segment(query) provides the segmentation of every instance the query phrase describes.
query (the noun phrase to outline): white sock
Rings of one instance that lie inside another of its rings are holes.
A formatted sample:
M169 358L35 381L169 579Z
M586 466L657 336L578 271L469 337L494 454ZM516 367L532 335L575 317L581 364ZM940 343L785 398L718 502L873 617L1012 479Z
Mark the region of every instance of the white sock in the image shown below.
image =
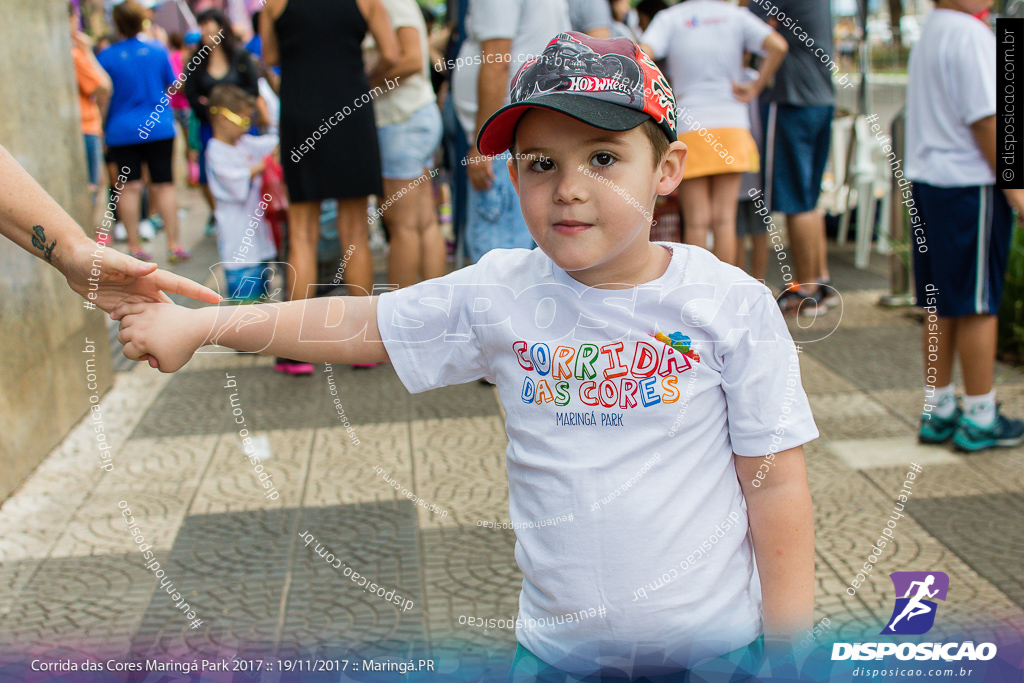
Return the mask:
M964 413L977 425L981 427L986 427L992 424L996 417L995 393L994 389L987 394L975 396L963 395Z
M948 419L954 414L956 407L956 402L953 383L945 387L925 387L926 404L934 406L933 414L942 419Z

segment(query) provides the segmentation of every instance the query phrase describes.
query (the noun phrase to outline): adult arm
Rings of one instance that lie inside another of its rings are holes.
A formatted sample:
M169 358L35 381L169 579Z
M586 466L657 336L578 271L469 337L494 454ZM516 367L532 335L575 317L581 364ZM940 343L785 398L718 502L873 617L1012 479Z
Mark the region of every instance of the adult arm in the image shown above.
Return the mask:
M115 311L111 317L122 322L118 338L124 346L124 355L133 360L149 360L151 366L166 372L173 372L181 368L201 346L216 344L243 351L291 358L316 363L366 363L387 361L388 357L377 326L377 296L365 297L331 297L245 306L228 306L193 309L172 305L128 304Z
M762 591L764 630L766 640L789 642L812 626L814 603L814 520L802 445L769 456L757 457L734 456L737 475L746 501L751 535ZM768 464L767 473L761 466ZM763 478L756 478L760 471Z
M260 15L259 24L262 47L262 60L267 67L278 66L280 62L279 48L274 23L284 10L287 0L266 0Z
M737 100L746 103L751 101L761 93L767 85L771 82L787 53L789 48L787 41L778 32L773 30L764 40L762 47L764 55L758 78L753 81L733 84L733 92Z
M72 38L81 49L73 52L77 78L80 90L85 97L93 97L100 111L101 120L105 119L108 106L113 89L110 76L98 61L91 47L91 40L86 34L79 32Z
M112 83L110 77L100 64L92 50L92 42L88 35L81 32L76 32L72 39L80 49L75 55L75 59L79 85L83 94L87 97L96 96L98 100L104 93L108 95L112 90Z
M385 72L382 72L370 82L373 87L384 85L386 79L395 80L421 72L425 57L422 52L419 30L412 26L400 26L396 32L399 49L399 55L393 66Z
M200 66L187 73L187 77L184 83L183 90L193 112L203 121L207 121L206 105L200 100L201 92L199 80L201 79L202 71L206 66Z
M471 144L467 157L467 172L473 187L479 191L489 189L494 181L493 167L489 159L480 155L476 145L476 135L486 121L504 104L507 89L512 40L507 37L481 41L481 62L478 74L478 106Z
M997 124L995 115L990 115L973 122L970 127L976 143L984 157L992 169L994 173L998 173L997 168ZM1024 216L1024 189L1003 189L1004 194L1011 206L1019 215Z
M611 37L611 25L613 20L610 7L607 0L576 0L570 3L570 18L573 29L583 32L594 38L605 39Z
M368 26L369 31L375 40L380 56L379 60L373 72L369 74L369 80L373 81L378 79L381 74L391 69L398 61L400 52L398 40L392 27L390 18L381 0L357 0L357 4Z
M30 253L52 264L65 276L72 290L91 301L102 310L109 312L121 304L132 302L165 302L170 300L166 293L174 293L209 303L217 303L221 299L216 293L190 280L156 268L156 264L141 262L112 248L102 248L87 236L69 215L35 181L4 148L0 145L0 233ZM90 277L98 287L91 290ZM98 260L98 269L92 266Z

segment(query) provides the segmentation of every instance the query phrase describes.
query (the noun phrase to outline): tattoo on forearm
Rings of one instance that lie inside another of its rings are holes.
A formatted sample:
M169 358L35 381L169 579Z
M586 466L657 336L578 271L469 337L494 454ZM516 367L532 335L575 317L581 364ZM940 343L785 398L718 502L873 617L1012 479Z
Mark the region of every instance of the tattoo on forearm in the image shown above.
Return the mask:
M43 227L40 225L35 225L32 229L34 234L31 239L33 246L39 249L43 252L43 259L49 263L52 263L52 253L56 244L56 239L47 246Z

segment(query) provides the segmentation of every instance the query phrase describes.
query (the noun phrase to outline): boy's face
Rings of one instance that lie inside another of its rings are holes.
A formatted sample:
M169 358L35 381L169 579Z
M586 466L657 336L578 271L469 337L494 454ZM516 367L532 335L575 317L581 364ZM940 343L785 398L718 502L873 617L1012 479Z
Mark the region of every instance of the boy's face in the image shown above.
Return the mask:
M533 108L520 119L516 132L516 150L520 158L509 162L510 177L520 197L524 219L535 242L558 266L589 286L632 282L631 276L649 260L651 216L656 195L669 193L681 179L686 150L684 143L673 142L663 159L655 166L651 144L641 126L625 132L605 131L545 109Z
M238 140L249 130L253 111L252 107L246 107L237 112L218 110L211 120L211 124L218 136L228 141L232 144Z

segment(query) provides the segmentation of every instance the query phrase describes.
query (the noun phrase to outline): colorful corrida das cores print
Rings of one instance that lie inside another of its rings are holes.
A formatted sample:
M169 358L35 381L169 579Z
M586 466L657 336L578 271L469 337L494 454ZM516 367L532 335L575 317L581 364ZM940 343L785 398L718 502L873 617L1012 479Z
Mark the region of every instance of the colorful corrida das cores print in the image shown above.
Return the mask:
M674 403L682 396L677 386L678 376L690 370L700 359L689 337L677 332L666 335L659 332L651 336L658 344L642 340L636 341L625 359L626 345L620 341L599 346L590 342L574 346L559 345L552 352L549 345L518 340L511 345L521 368L526 371L521 394L523 403L552 403L559 408L570 405L621 409L646 408L662 403Z

